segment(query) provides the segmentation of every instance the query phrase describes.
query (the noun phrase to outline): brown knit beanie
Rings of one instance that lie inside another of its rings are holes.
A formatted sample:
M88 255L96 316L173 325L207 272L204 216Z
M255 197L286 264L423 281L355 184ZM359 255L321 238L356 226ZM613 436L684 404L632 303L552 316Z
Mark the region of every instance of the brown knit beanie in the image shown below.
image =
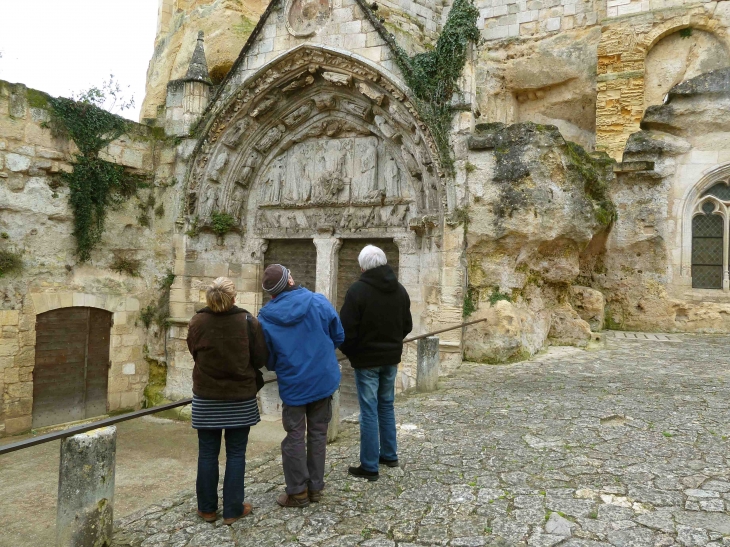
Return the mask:
M287 287L290 271L285 267L279 264L274 264L267 267L264 272L262 286L263 290L275 297Z

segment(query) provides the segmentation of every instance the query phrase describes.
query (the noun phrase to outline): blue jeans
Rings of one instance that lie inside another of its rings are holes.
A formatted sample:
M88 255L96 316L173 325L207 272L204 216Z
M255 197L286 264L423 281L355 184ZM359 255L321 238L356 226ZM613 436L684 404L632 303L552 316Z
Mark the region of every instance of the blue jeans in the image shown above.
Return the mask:
M355 369L355 378L360 409L360 459L362 468L368 471L378 472L379 467L379 458L386 460L397 460L397 447L394 406L395 388L395 380L397 372L397 365L359 369Z
M243 515L244 488L245 457L250 427L225 429L226 462L223 491L223 518L235 518ZM218 506L219 456L221 444L222 429L198 429L199 449L198 466L196 488L198 508L201 512L212 513L216 512Z

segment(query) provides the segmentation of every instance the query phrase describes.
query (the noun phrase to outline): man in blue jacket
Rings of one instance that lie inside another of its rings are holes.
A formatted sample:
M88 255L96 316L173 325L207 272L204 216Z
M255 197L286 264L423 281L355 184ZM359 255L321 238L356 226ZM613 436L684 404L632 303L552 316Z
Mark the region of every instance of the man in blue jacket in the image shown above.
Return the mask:
M337 312L324 296L296 286L288 269L276 263L265 269L262 288L273 297L260 311L258 318L263 330L269 352L268 370L276 371L280 396L283 402L282 422L287 435L281 444L286 493L278 497L277 503L284 507L303 507L320 500L324 484L324 473L328 425L332 416L332 396L339 387L341 378L340 368L334 351L345 340L344 331Z

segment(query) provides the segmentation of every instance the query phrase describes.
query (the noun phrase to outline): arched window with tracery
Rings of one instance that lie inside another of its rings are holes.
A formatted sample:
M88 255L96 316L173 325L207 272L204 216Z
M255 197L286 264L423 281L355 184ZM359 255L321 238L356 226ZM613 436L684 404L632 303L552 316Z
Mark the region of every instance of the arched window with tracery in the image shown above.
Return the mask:
M692 263L691 267L693 288L708 289L721 289L726 291L730 290L730 277L728 273L728 259L730 243L730 179L715 184L703 193L698 200L693 212L692 223Z

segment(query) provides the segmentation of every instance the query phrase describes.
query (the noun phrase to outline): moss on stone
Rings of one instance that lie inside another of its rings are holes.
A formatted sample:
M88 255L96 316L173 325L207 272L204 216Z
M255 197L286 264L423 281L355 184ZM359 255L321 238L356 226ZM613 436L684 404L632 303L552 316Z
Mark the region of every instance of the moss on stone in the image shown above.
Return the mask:
M594 202L594 212L596 220L603 226L609 226L616 218L616 209L608 194L608 185L609 175L614 161L605 153L590 155L579 145L573 142L566 141L566 150L569 163L568 170L579 175L583 181L585 194Z
M41 91L29 88L27 91L27 97L28 105L33 108L45 109L49 109L49 103L50 95L47 94Z
M169 401L164 397L163 392L166 386L167 368L165 364L153 359L147 359L149 367L149 380L144 392L144 400L143 404L144 408L149 408L163 404Z
M231 27L232 32L237 35L241 37L247 38L249 36L256 26L256 22L249 19L241 14L241 20L239 24L236 24Z

